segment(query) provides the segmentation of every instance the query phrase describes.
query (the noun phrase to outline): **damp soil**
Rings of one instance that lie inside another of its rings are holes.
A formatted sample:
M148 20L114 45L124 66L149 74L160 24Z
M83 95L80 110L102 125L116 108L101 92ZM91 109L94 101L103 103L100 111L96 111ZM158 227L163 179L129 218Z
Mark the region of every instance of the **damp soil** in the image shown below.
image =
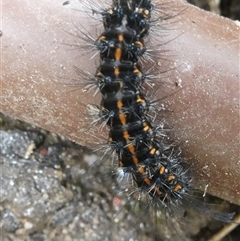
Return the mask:
M208 11L214 12L221 15L222 16L229 18L233 20L237 20L240 21L240 1L238 0L187 0L188 2L201 8Z

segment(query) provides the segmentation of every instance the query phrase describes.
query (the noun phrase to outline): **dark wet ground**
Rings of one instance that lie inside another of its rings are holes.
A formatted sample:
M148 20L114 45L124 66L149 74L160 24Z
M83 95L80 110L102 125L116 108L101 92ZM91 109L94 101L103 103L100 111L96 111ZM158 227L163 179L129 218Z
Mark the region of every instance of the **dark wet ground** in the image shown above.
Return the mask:
M190 3L208 11L210 11L214 12L223 16L234 20L239 20L240 22L240 1L238 0L195 0L186 0ZM219 1L219 6L218 4Z
M128 201L126 194L120 194L115 181L110 172L106 172L104 166L99 167L95 162L100 159L96 154L87 149L58 136L33 127L25 123L8 118L0 114L0 174L0 237L1 241L96 241L100 240L119 241L182 241L206 241L223 226L223 223L214 220L206 216L191 210L186 210L184 220L174 218L168 218L168 223L158 219L158 225L154 222L150 212L144 212L144 207L139 206L135 200ZM222 1L222 13L235 19L239 18L239 0ZM239 213L239 207L230 204L221 200L217 200L226 212L235 211ZM237 228L222 241L238 241L240 236L240 228ZM210 6L206 0L191 0L196 4L210 10ZM174 227L178 228L181 222L180 235L176 233Z

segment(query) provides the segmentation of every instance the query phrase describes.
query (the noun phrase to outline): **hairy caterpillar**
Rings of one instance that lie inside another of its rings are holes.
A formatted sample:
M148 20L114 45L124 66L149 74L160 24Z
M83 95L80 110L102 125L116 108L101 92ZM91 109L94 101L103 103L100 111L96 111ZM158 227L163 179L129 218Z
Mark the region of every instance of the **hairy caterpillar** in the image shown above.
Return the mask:
M81 77L88 76L90 84L86 87L90 89L94 88L101 93L102 98L100 105L96 105L98 116L94 122L97 126L100 122L102 127L108 127L109 131L108 144L110 152L113 154L113 161L118 167L117 172L120 182L125 182L126 179L129 184L130 194L136 196L141 200L143 196L148 202L147 206L166 210L171 216L175 214L182 204L191 206L217 219L227 222L232 218L233 214L222 214L209 210L204 203L199 202L193 196L193 192L194 188L191 184L191 175L187 168L183 165L179 150L178 151L166 141L164 130L156 124L150 114L153 107L151 98L149 98L145 90L145 86L149 83L149 77L144 68L143 60L148 48L144 42L149 33L150 27L154 21L150 18L154 7L151 1L113 1L112 6L106 9L98 11L93 8L91 13L101 15L104 28L104 32L95 40L85 35L90 41L90 46L96 48L99 52L101 61L94 76L78 69L77 70ZM153 60L148 55L148 60Z

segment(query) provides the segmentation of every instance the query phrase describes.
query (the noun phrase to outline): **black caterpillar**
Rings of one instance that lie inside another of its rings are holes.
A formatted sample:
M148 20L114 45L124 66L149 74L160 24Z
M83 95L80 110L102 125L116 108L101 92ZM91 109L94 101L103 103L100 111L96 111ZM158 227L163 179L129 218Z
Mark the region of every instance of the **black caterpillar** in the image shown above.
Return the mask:
M141 0L131 1L121 0L119 1L113 1L113 6L102 12L104 31L96 41L96 46L100 53L101 63L95 75L95 81L100 90L102 97L99 114L102 121L106 123L109 127L109 136L108 140L109 144L116 154L119 167L123 168L123 174L131 173L134 182L140 190L146 192L153 198L160 201L163 205L168 205L167 203L179 198L188 191L189 178L185 173L181 174L182 168L178 160L178 154L173 154L171 149L167 150L158 137L158 128L154 126L151 119L147 116L150 106L150 102L146 96L142 93L142 86L147 78L142 69L139 60L146 51L144 40L149 31L151 13L154 7L149 0Z
M122 180L130 175L135 186L135 192L145 193L148 197L150 203L155 205L159 208L166 208L171 211L179 207L180 204L187 204L219 220L227 222L232 219L233 213L221 214L208 209L204 203L199 202L193 197L191 181L192 178L187 167L184 167L180 155L180 151L175 151L171 145L166 145L162 136L163 129L154 124L154 122L149 112L153 104L144 92L143 94L144 86L148 80L148 76L143 70L141 64L141 60L147 50L144 40L148 35L152 23L151 16L154 7L150 0L112 0L112 6L100 13L104 27L104 31L93 44L95 45L100 54L100 64L90 82L95 84L99 90L102 96L101 102L98 108L98 120L108 126L109 130L108 144L116 157L119 169L119 174Z

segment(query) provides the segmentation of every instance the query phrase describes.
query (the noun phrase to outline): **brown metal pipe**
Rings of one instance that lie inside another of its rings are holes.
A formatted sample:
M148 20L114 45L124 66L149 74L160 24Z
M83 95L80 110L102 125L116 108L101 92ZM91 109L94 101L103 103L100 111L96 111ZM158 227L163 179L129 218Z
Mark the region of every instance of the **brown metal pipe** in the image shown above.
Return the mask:
M174 17L161 23L162 28L154 26L149 45L161 50L153 58L155 62L152 73L157 73L169 69L166 74L160 74L161 79L155 80L159 84L158 98L177 92L161 101L169 111L164 117L169 125L173 126L172 135L180 144L183 154L193 165L196 187L203 187L208 184L208 192L240 205L240 171L239 148L239 26L235 22L201 10L179 1L161 1L156 7L170 13ZM62 82L71 82L77 76L72 67L75 66L94 74L99 61L97 57L90 61L90 57L96 53L90 52L83 48L72 50L70 44L76 44L82 46L87 43L67 32L82 34L76 26L95 37L101 32L101 23L91 18L83 11L77 11L72 8L82 9L80 3L63 6L56 0L47 0L37 1L23 0L14 2L4 1L2 5L3 17L1 43L1 100L0 111L10 116L20 119L71 139L83 145L87 145L99 142L90 124L91 120L86 115L86 105L90 103L99 103L99 96L93 98L93 93L84 94L79 86L75 92L71 87L63 85ZM174 87L175 82L183 88ZM102 134L106 139L108 134Z

